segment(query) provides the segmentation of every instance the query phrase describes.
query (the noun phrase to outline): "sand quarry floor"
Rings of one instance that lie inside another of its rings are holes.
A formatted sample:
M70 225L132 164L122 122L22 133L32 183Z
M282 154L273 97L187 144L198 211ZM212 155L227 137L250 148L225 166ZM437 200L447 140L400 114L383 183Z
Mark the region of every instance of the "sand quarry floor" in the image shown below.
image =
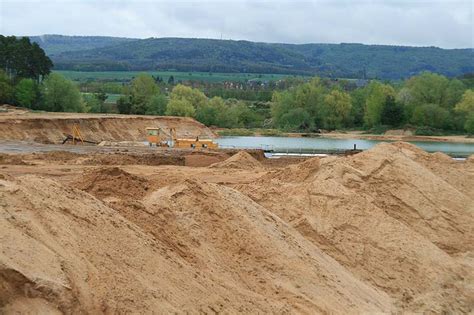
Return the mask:
M434 313L473 313L474 299L474 157L460 163L441 153L429 154L407 143L399 142L390 144L382 143L370 150L352 156L268 161L254 152L223 152L205 153L158 151L151 155L131 149L73 152L57 151L0 155L0 313L107 313L265 313L340 314L413 312Z

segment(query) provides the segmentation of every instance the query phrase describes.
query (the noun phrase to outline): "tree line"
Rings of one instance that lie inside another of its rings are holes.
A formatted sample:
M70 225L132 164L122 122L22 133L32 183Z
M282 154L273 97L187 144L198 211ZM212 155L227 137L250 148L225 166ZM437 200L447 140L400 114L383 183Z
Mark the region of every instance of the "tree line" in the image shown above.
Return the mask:
M328 130L361 128L375 132L391 128L415 128L418 134L434 134L442 131L474 133L474 91L457 79L449 79L441 75L427 72L402 82L393 84L385 82L373 81L363 87L355 88L346 82L316 78L281 91L273 91L271 102L246 101L233 98L225 99L219 96L208 97L199 89L179 84L170 89L160 87L154 78L145 74L139 75L128 84L122 88L122 95L117 102L117 112L124 114L164 115L193 117L206 125L227 128L275 128L286 131L316 132L322 129ZM3 70L0 74L0 102L18 105L37 110L80 112L104 112L108 110L104 105L108 95L99 89L95 93L81 94L77 84L56 73L49 74L39 83L31 78L11 79Z
M329 86L324 80L317 78L291 89L273 94L272 116L274 125L280 129L297 131L323 129L331 130L349 128L381 129L407 127L416 127L419 133L432 133L440 130L451 131L465 131L474 134L474 108L473 91L458 79L450 79L434 73L425 72L403 82L394 84L372 81L367 86L349 91L344 90L340 84Z

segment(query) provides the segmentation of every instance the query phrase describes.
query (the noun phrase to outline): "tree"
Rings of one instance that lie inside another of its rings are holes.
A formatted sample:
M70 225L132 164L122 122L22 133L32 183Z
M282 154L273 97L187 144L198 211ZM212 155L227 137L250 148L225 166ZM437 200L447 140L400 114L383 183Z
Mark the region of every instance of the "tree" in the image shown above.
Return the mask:
M415 108L411 121L414 124L418 126L427 126L438 129L449 129L449 120L450 118L449 111L435 104L425 104Z
M165 96L161 94L157 94L153 96L152 96L150 100L148 102L146 106L146 110L145 114L148 115L164 115L166 111L167 107L167 100Z
M305 109L298 107L299 108L294 108L289 111L283 115L280 119L280 125L284 127L282 129L291 131L302 130L309 128L311 118L309 114Z
M465 131L472 135L474 134L474 112L470 112L468 115L464 125Z
M78 87L71 81L57 73L49 74L44 81L42 87L42 94L44 102L44 105L42 109L49 111L62 112L60 111L69 112L83 112L85 109Z
M145 74L141 74L132 80L130 89L131 101L132 104L131 109L131 113L136 114L145 114L148 106L151 99L154 95L159 94L159 89L155 82L152 76Z
M11 36L7 37L0 35L0 68L5 70L8 76L12 78L16 77L25 78L30 78L39 81L41 77L49 74L53 65L51 61L37 43L31 43L29 38L25 37L16 38L15 36Z
M346 93L338 90L334 90L325 96L324 100L323 111L324 115L322 119L323 121L323 127L326 129L336 129L340 128L344 125L347 125L352 105L350 96Z
M237 119L237 124L239 127L242 126L248 128L252 128L256 127L263 122L263 118L260 117L256 112L251 110L244 101L239 101L238 103L231 107L227 116L236 117Z
M465 86L460 80L456 79L451 79L453 80L450 80L445 92L445 95L443 99L443 103L440 105L445 108L450 109L454 108L454 107L461 99L465 90L466 90Z
M276 127L283 128L287 123L287 119L283 119L283 116L289 112L289 111L296 106L295 103L294 95L288 91L283 91L281 92L275 91L272 98L271 113L273 121Z
M108 97L106 93L100 88L99 89L97 93L94 93L94 97L102 103L106 103L104 102L106 101Z
M196 109L197 109L206 104L208 100L204 93L203 93L197 89L194 89L190 87L178 84L173 89L170 95L171 101L176 100L185 101L189 103Z
M351 94L351 102L352 104L351 111L350 115L352 124L356 126L360 126L363 125L364 121L364 111L366 100L367 95L366 94L366 90L361 88L357 89L355 89Z
M196 112L196 119L201 122L207 126L212 126L212 125L216 126L223 127L223 123L222 116L227 116L227 109L222 98L220 97L214 97L209 100L209 102L199 107Z
M102 104L103 104L98 98L93 95L84 95L84 98L86 110L87 112L98 113L102 112L103 108L102 109Z
M130 96L128 96L124 95L126 96L121 96L117 101L117 108L120 114L130 114L131 112L132 102L131 104Z
M4 71L0 70L0 103L3 104L11 104L13 103L14 93L14 89L8 77Z
M465 91L459 103L455 105L455 110L458 112L463 113L467 113L474 112L474 91L469 89Z
M174 116L178 116L193 117L196 111L192 104L189 101L180 99L171 99L167 106L166 113L166 115Z
M171 75L168 80L168 84L170 85L174 85L175 80L173 75Z
M29 108L33 108L38 98L38 87L33 79L21 79L18 83L15 88L15 95L16 103L21 106Z
M412 98L413 105L433 104L442 105L446 105L446 90L449 85L449 80L444 76L428 72L423 72L422 74L413 77L408 80L405 85L410 90L410 94Z
M465 91L460 101L455 107L455 111L461 114L465 117L464 129L470 134L474 134L474 91L469 89Z
M393 88L389 85L383 84L375 81L370 83L367 87L367 95L365 107L364 118L364 122L367 127L373 127L381 124L381 120L382 114L385 104L387 96L395 96L395 92Z
M402 123L404 116L403 108L400 104L396 102L395 98L391 95L387 95L386 99L382 113L381 120L382 125L398 126Z

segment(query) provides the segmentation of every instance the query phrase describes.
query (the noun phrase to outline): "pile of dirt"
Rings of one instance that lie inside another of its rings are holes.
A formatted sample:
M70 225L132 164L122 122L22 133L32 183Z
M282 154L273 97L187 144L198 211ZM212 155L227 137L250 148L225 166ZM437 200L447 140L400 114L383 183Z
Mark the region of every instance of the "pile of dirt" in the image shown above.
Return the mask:
M381 144L371 150L349 157L331 157L322 159L309 171L305 170L302 177L280 176L304 169L307 165L299 167L290 166L282 171L269 173L256 182L235 187L294 227L304 236L359 277L389 294L401 309L410 311L459 312L469 311L471 305L469 285L467 281L468 269L455 258L474 249L474 241L470 237L474 223L474 206L473 199L433 172L425 164L439 165L452 162L435 155L430 155L414 146L401 143ZM451 182L466 181L466 175L459 178L450 178ZM467 185L474 186L474 180L468 177Z
M149 188L149 184L147 180L141 177L129 173L117 167L103 167L85 172L81 179L75 183L78 188L100 198L113 197L120 199L133 198L139 198L145 195Z
M276 216L233 189L219 185L190 181L160 189L144 200L146 208L126 217L88 194L47 179L33 176L22 176L13 181L0 180L0 199L2 203L0 255L0 311L18 312L27 309L40 313L147 313L158 310L167 313L185 312L220 313L315 313L377 313L394 311L392 301L386 294L360 281ZM116 177L123 173L113 169L103 173Z
M226 168L246 170L261 169L262 167L261 163L248 153L245 151L241 151L222 162L213 164L209 167L214 168Z
M287 182L301 182L307 179L313 174L318 171L320 164L320 158L316 157L315 158L311 158L299 163L289 165L283 168L278 169L273 171L270 171L261 178L259 182L264 182L276 180L276 181L283 180Z

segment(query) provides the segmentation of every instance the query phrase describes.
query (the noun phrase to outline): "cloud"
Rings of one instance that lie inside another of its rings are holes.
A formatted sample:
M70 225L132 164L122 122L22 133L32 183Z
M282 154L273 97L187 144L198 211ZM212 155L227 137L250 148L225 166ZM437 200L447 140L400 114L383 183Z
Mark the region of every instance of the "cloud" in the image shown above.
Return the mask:
M266 1L259 0L207 1L174 1L168 0L158 1L146 0L114 1L84 0L44 1L0 0L0 33L7 35L29 35L52 34L77 35L102 35L145 38L150 37L192 37L238 39L267 42L306 43L334 43L347 42L423 46L437 46L447 48L473 48L474 37L473 4L471 0L419 1L399 0L332 0L294 1L288 0Z

